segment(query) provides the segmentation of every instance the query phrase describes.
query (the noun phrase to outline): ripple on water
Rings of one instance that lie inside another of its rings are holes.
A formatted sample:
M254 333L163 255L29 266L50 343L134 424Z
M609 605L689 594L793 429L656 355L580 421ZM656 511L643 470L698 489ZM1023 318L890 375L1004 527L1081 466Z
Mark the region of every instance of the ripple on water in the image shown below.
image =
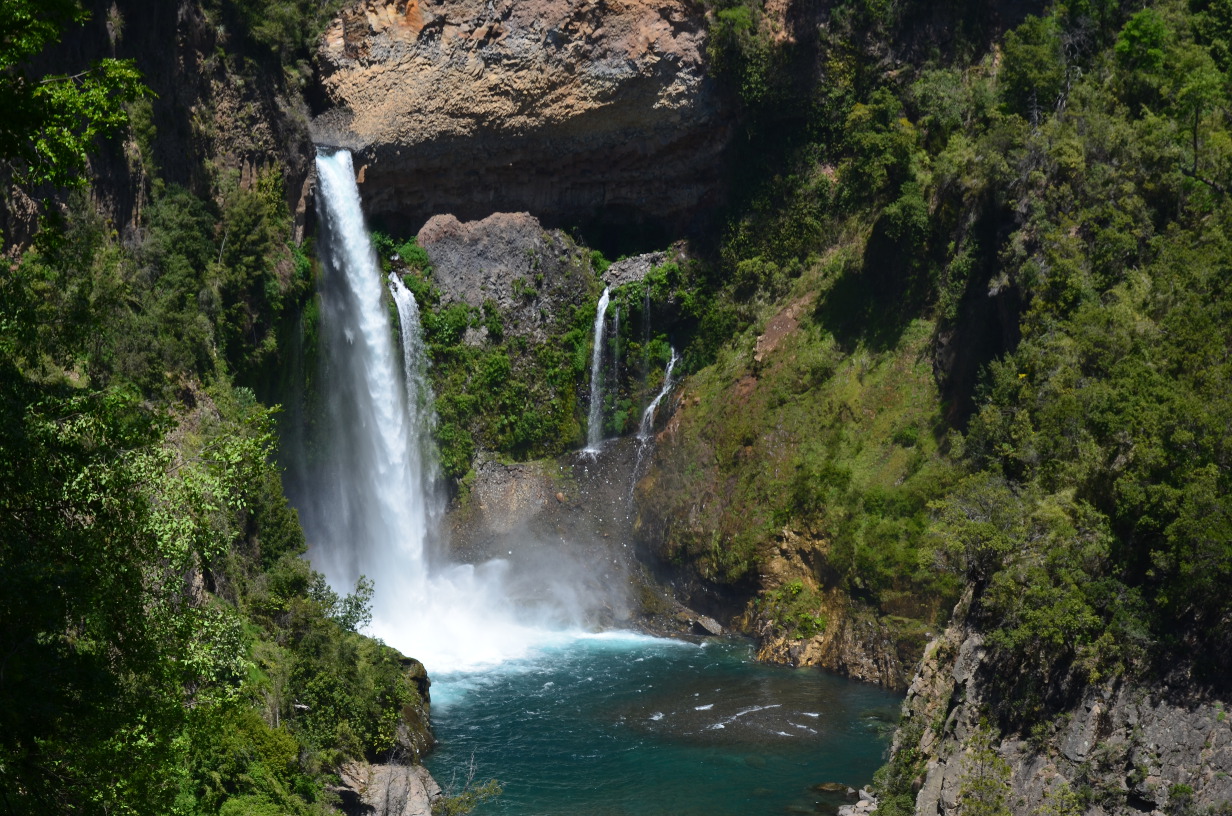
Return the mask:
M618 633L583 637L555 643L528 658L481 673L435 676L432 689L434 724L440 747L427 764L445 787L474 760L477 779L498 778L506 792L477 813L508 816L751 816L819 806L821 799L808 788L823 781L865 785L881 762L888 737L882 725L883 713L897 707L900 698L882 690L815 672L758 665L743 642L707 641L705 646Z

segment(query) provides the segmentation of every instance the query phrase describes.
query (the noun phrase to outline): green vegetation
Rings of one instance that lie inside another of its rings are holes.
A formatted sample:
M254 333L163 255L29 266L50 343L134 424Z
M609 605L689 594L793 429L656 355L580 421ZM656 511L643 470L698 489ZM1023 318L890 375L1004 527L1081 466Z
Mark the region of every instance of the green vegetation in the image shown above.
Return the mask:
M814 574L761 594L761 610L797 638L825 631L822 594L839 589L910 637L941 622L966 583L997 672L988 732L975 743L965 799L982 812L1004 811L1004 773L992 745L999 730L1046 742L1065 680L1143 676L1191 659L1196 679L1224 689L1232 672L1227 587L1232 579L1232 277L1232 24L1221 2L1057 0L1001 29L988 4L840 0L827 6L826 24L796 31L757 0L712 0L710 60L741 113L723 232L695 261L673 261L611 294L622 328L612 339L606 434L633 430L674 346L682 351L681 412L640 496L646 522L668 559L726 587L756 593L762 566L786 547ZM307 355L312 355L311 248L293 245L283 177L269 167L244 177L211 166L192 190L164 181L153 159L156 116L131 64L108 59L65 76L36 76L30 62L83 14L74 2L13 0L2 8L0 157L18 184L69 187L31 247L10 248L0 284L0 714L0 785L13 812L308 813L325 807L327 775L344 760L409 750L399 735L422 710L419 668L359 634L372 585L339 599L303 561L304 541L270 460L272 415L246 387L269 382L287 362L289 325L301 316ZM441 302L425 252L414 243L376 235L378 250L419 299L436 388L442 470L463 485L478 447L515 459L556 455L581 442L596 281L607 260L570 244L566 254L589 288L537 336L510 315L556 295L541 268L514 287L515 309ZM307 75L306 47L337 4L219 0L207 10L294 78ZM86 189L85 152L126 127L141 180L139 227L123 237L100 216ZM921 757L908 746L882 771L883 813L907 812ZM1070 812L1097 792L1057 790L1045 811ZM474 807L494 789L481 785L441 804L446 813ZM1193 791L1170 791L1183 810Z
M692 300L695 290L690 288L689 273L673 260L649 270L645 280L628 283L611 290L608 315L619 314L619 331L608 334L608 358L610 362L604 393L604 437L631 433L637 430L644 410L662 387L666 367L671 355L671 331L680 329L682 321L687 321L695 305Z
M879 794L878 811L885 816L912 816L915 812L915 795L912 784L925 771L926 759L919 748L924 726L921 722L905 721L899 725L897 733L899 748L875 774L874 784Z
M433 816L464 816L472 812L483 803L499 796L502 792L502 786L495 780L490 780L478 785L469 782L459 793L447 793L434 803L432 809Z
M1216 178L1225 161L1226 120L1216 107L1226 91L1210 50L1182 6L1166 3L1135 13L1072 66L1084 75L1065 89L1064 108L1028 126L1011 98L964 153L998 130L1017 128L1018 175L1031 201L1000 253L1000 268L990 286L1016 286L1023 299L1017 348L991 365L967 437L967 464L975 473L960 492L936 506L941 535L975 544L954 563L987 588L981 607L1003 648L1046 668L1076 662L1092 677L1138 667L1173 649L1180 631L1222 642L1227 599L1215 590L1232 571L1232 529L1226 509L1229 390L1226 274L1228 206ZM1054 42L1072 22L1060 7L1043 22L1028 21L1019 35ZM971 181L987 188L997 183L979 163L967 163ZM998 509L990 514L979 511L983 495Z
M765 593L759 598L760 610L765 617L775 622L789 638L810 638L825 631L828 621L822 610L823 602L819 594L804 587L800 580L792 580L777 589Z
M960 786L959 795L963 804L962 812L971 816L1009 816L1008 798L1010 779L1010 766L996 751L990 730L986 724L968 741L965 759L965 772Z
M861 347L846 351L828 327L830 301L851 259L842 249L797 278L781 301L762 305L757 324L719 352L716 363L698 372L687 384L684 399L689 402L673 445L662 453L661 472L642 498L667 526L668 556L696 558L702 573L718 581L746 581L786 528L801 533L825 561L816 578L881 606L886 613L934 619L954 596L959 582L935 571L921 555L930 516L929 506L957 476L945 453L949 444L926 351L932 325L921 320L904 330L898 349L880 351Z
M1226 639L1226 599L1218 590L1232 575L1232 525L1227 511L1230 320L1226 314L1228 99L1226 36L1215 7L1163 2L1133 9L1115 4L1056 3L1003 34L995 61L983 28L967 28L953 48L887 72L875 55L913 22L908 5L851 3L839 4L817 47L822 54L804 123L809 137L792 143L757 140L759 167L775 169L746 184L720 253L701 327L712 320L736 331L734 342L715 346L703 328L694 336L693 361L716 360L689 385L701 402L685 432L682 494L724 490L728 508L694 532L673 528L676 546L716 577L738 578L785 524L810 524L827 543L826 562L853 592L885 606L888 590L947 597L932 568L937 562L977 584L977 612L1004 653L1044 671L1013 674L1006 704L1024 718L1042 702L1028 686L1072 665L1094 677L1148 667L1190 637ZM753 3L718 10L716 46L748 63L772 38ZM814 302L772 354L757 356L787 306ZM940 392L929 395L928 357L952 342L968 346L938 359ZM877 401L879 371L891 366L886 395ZM797 397L812 415L792 420ZM705 527L727 543L715 554ZM894 449L913 464L892 466ZM909 360L922 369L908 385Z
M244 37L248 44L249 58L262 63L280 65L286 75L301 84L307 81L312 75L311 54L318 39L329 23L345 5L344 0L204 0L203 6L213 19L233 28Z
M46 235L4 279L0 373L2 401L0 575L4 584L0 634L6 652L4 736L0 741L0 776L15 813L61 810L179 813L255 812L260 807L306 813L325 799L323 773L346 757L381 756L393 749L395 729L420 694L400 655L350 631L363 621L368 584L348 599L334 597L303 560L304 540L269 459L273 444L272 416L246 389L233 387L211 343L213 326L177 335L159 328L170 293L141 281L141 251L118 247L85 212L73 213L66 234ZM210 364L194 372L199 341Z
M836 2L803 63L758 2L714 4L714 64L746 106L759 104L755 79L768 58L792 68L778 86L788 101L763 105L746 124L728 227L707 268L695 272L700 308L687 357L692 367L676 453L647 495L675 495L653 508L672 556L718 582L742 582L782 545L816 553L814 576L888 612L926 619L946 612L920 603L953 600L962 580L975 590L971 618L986 631L993 671L991 734L1025 732L1057 713L1072 682L1151 676L1182 662L1203 682L1225 689L1230 675L1227 583L1232 576L1230 316L1228 282L1232 105L1226 11L1217 2L1053 2L1001 31L980 3L945 3L929 21L918 3ZM883 811L909 812L914 758L900 755L883 775ZM975 797L987 813L1008 808L995 783ZM1076 793L1060 790L1048 807L1074 813Z
M425 341L432 364L429 370L435 393L438 419L436 438L443 474L459 483L471 468L476 448L517 460L554 456L576 447L583 437L578 397L588 383L590 341L595 307L594 302L561 309L564 314L538 332L518 331L519 326L507 325L497 304L489 299L477 308L460 302L444 303L433 282L429 257L413 238L400 242L378 232L373 241L386 269L396 269L420 305ZM566 276L576 276L583 286L593 280L584 255L570 244ZM513 293L519 304L534 309L541 293L521 278L516 280Z
M7 0L0 10L0 29L6 33L0 44L0 105L6 113L0 124L0 154L22 182L33 185L48 183L58 186L82 185L87 152L97 137L113 135L123 130L129 119L122 103L131 102L148 93L131 61L104 58L91 66L73 66L72 74L32 76L27 72L29 61L58 40L64 26L81 23L89 17L75 0Z
M117 62L70 79L28 77L22 64L82 15L74 4L6 4L1 91L20 108L7 122L0 150L9 169L26 184L47 181L74 189L47 208L54 213L29 247L11 253L0 278L0 653L0 788L7 813L251 814L324 812L334 796L327 788L341 761L417 752L424 743L423 667L354 631L367 621L372 585L362 580L354 594L339 598L304 561L305 541L272 462L274 413L236 380L256 379L279 358L277 330L310 290L311 264L303 247L292 247L282 176L266 169L245 185L220 172L206 197L154 178L145 189L142 228L122 241L87 194L83 152L101 134L121 130L131 113L133 143L146 153L154 133L148 110L123 103L143 95L131 66Z

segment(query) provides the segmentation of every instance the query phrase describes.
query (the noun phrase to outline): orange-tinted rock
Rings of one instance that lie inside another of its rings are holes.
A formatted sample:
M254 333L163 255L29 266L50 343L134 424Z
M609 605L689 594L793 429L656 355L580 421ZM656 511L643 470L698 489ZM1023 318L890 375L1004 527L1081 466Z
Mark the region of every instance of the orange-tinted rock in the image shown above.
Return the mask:
M362 191L368 212L404 232L416 231L431 214L450 211L465 221L500 211L526 211L550 225L586 223L597 218L607 222L654 223L665 231L678 231L717 200L720 154L729 133L716 86L704 73L705 27L696 6L683 0L372 0L350 7L329 28L318 51L322 114L313 122L317 140L357 150L357 166L367 165Z

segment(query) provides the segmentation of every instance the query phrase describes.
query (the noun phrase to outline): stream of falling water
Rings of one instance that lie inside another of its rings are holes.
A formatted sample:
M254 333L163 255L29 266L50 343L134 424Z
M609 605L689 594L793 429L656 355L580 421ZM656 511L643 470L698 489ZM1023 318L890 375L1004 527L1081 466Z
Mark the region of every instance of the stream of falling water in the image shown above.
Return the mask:
M598 453L603 439L602 390L602 367L603 345L605 330L605 316L609 304L610 290L605 288L598 303L594 329L591 369L590 398L586 453L593 455Z
M430 435L435 419L417 303L401 281L392 275L387 283L399 316L401 349L397 345L383 291L381 271L364 222L350 153L342 150L317 155L318 209L321 224L320 339L324 362L319 385L324 421L307 456L309 473L296 503L309 541L311 559L336 591L348 592L362 574L375 582L371 633L420 660L434 672L474 668L522 657L543 643L558 641L563 632L576 631L585 617L584 598L566 589L567 570L562 570L555 585L515 575L508 560L496 559L477 565L452 563L432 546L439 533L440 506L433 488L436 467Z
M313 562L337 591L348 591L363 574L376 585L371 634L423 661L433 679L433 720L441 746L430 762L446 787L454 773L471 765L481 779L497 777L507 793L482 811L507 816L584 813L629 816L737 816L806 812L829 806L810 785L833 780L857 785L869 778L885 744L879 724L891 716L897 697L868 686L808 672L762 666L753 661L747 642L717 641L699 645L623 633L584 631L589 607L612 602L597 564L577 555L576 544L520 543L537 558L518 562L521 551L476 565L450 563L439 546L440 506L433 488L436 468L431 441L434 412L418 308L412 294L395 275L386 282L400 323L395 334L376 256L365 228L350 154L341 150L317 155L320 232L320 409L315 430L299 456L304 465L293 500L300 511ZM601 442L601 382L592 374L591 448ZM673 385L674 349L658 397L647 410L642 431L648 438L655 409ZM601 360L606 291L596 314L596 359Z

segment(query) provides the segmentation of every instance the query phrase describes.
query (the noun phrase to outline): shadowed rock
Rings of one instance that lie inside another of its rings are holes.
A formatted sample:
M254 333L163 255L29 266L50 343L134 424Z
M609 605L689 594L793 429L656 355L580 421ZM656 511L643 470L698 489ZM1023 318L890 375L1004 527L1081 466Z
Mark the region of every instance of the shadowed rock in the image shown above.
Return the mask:
M313 127L317 141L353 149L368 212L403 231L415 230L433 213L450 212L468 220L501 210L527 210L551 225L580 224L600 218L608 223L654 224L677 233L716 201L719 177L718 156L731 134L716 86L705 74L705 28L698 7L682 0L625 0L616 4L570 0L372 0L350 6L328 29L318 53L320 109Z

